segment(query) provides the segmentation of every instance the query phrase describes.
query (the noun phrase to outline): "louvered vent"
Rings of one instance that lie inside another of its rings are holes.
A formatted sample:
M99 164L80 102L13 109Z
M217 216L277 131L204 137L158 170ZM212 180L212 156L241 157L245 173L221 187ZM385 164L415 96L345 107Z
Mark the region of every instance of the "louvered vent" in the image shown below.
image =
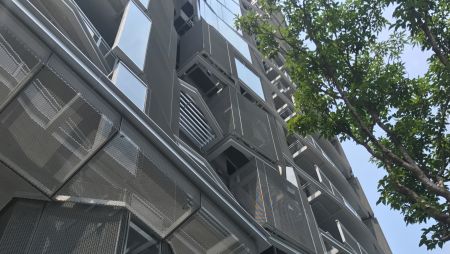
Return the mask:
M201 111L196 105L194 101L190 96L183 92L181 92L180 97L180 125L181 129L186 136L200 148L202 148L215 138L215 134L213 130L209 124L208 124L204 115Z

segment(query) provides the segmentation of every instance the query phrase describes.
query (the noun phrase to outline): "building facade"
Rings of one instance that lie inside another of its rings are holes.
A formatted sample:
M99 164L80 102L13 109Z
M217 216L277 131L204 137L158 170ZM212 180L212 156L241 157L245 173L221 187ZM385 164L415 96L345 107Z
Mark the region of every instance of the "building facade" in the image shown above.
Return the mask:
M236 29L233 19L249 10L259 11L257 1L243 0L0 0L0 253L159 253L163 254L232 253L391 253L388 244L338 141L313 136L303 137L287 133L286 122L295 114L292 97L295 87L283 65L283 55L271 60L263 58L255 48L255 40Z

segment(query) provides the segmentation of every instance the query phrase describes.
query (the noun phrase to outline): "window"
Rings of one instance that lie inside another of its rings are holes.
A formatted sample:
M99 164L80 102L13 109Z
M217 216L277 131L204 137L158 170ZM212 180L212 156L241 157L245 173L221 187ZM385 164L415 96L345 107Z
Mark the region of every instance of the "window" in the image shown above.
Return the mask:
M143 70L145 64L145 60L150 33L151 27L151 22L149 18L139 9L133 1L130 1L124 13L121 24L119 30L118 38L116 40L115 46L119 48L122 53L126 55L136 66Z
M119 62L114 73L113 77L113 81L116 85L135 105L142 110L144 110L146 102L147 94L147 86L126 67L123 63Z
M237 30L234 24L234 20L236 16L241 15L240 6L236 3L232 1L223 1L226 5L216 0L200 0L200 13L203 19L209 24L215 28L223 36L227 39L229 43L241 53L247 60L251 62L251 57L249 47L247 43L241 36L241 32Z
M235 61L237 72L238 78L255 93L262 99L265 100L265 98L260 78L252 71L244 65L241 61L236 58L235 57Z

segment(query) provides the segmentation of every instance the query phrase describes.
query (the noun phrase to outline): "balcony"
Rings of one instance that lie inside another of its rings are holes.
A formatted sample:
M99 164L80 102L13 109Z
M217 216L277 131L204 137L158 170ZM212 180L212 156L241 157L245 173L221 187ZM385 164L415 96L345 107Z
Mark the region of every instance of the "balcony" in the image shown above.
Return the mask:
M346 197L346 203L355 210L360 217L364 217L367 215L367 211L361 207L358 196L339 169L335 165L328 157L312 137L303 138L295 134L288 137L288 143L294 162L312 177L316 177L316 167L319 167L325 176L330 179L333 179L333 183L336 189Z
M261 155L271 161L275 161L277 157L274 136L275 120L265 111L240 94L232 87L226 86L217 93L212 96L205 99L206 103L217 121L224 134L224 139L220 145L214 147L214 151L210 152L209 158L213 159L219 154L226 150L230 145L226 142L231 138L236 142ZM233 146L245 154L245 151L237 146Z
M284 179L276 169L261 161L257 160L252 160L240 168L231 176L230 183L230 190L238 201L250 215L254 217L256 221L267 229L273 234L280 237L295 245L312 252L315 250L313 237L308 227L307 213L303 206L299 191L293 179Z
M51 22L60 33L67 38L103 72L108 75L112 70L116 61L116 57L111 48L99 32L87 17L78 5L75 0L53 1L38 1L33 0L24 3L31 4L30 9L34 9L44 15L47 20Z

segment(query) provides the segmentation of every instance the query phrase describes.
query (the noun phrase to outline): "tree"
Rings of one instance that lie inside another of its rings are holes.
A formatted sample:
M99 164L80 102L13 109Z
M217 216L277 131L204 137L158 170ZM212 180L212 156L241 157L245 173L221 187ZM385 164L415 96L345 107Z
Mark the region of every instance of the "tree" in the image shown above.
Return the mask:
M288 122L289 129L302 135L317 134L327 138L337 136L342 141L349 139L364 147L372 156L373 162L386 170L387 175L379 181L380 202L400 211L404 216L406 223L432 222L432 226L424 228L420 244L432 249L450 240L450 176L449 172L450 150L450 61L450 2L446 0L383 0L377 1L349 0L345 1L331 0L258 0L260 10L256 9L237 19L236 24L245 32L255 37L259 49L268 59L280 53L286 57L286 66L294 83L299 84L295 96L296 116ZM428 60L427 73L420 77L407 77L401 55L404 48L410 42L434 53ZM395 5L394 22L390 23L383 16L383 11L390 4ZM391 34L389 39L382 41L378 39L380 32L387 27ZM275 23L274 15L282 13L286 22Z

